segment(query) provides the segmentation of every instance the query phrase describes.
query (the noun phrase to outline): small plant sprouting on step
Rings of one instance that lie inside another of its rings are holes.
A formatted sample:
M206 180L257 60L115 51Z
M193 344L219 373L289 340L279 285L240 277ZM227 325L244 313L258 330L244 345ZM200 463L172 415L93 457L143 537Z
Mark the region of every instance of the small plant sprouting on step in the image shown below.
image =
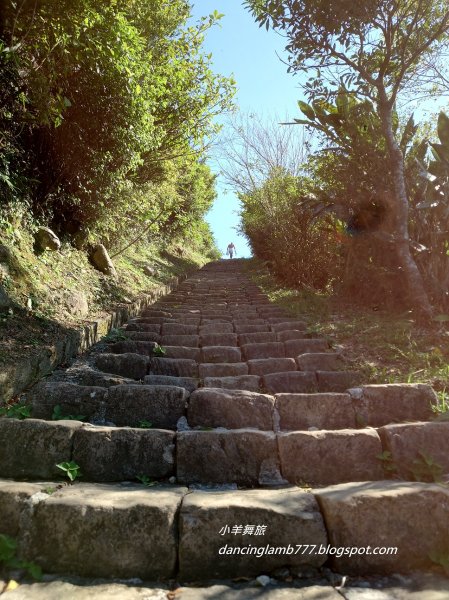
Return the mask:
M112 328L106 336L105 335L102 341L103 341L107 343L113 343L121 341L126 341L128 338L125 333L121 330L116 328Z
M443 466L438 463L430 456L424 452L420 451L417 458L414 461L411 470L415 480L419 482L431 482L440 483L444 470Z
M60 405L56 405L54 408L52 416L52 420L72 420L83 421L87 418L86 417L85 415L63 415L62 410Z
M19 403L9 404L0 408L0 416L4 416L8 418L14 418L22 420L31 417L32 407L28 405L26 405L22 402L17 402Z
M147 420L141 420L138 425L139 428L142 428L147 429L152 428L153 424L153 423Z
M40 567L34 563L18 559L16 555L18 545L16 539L10 536L4 534L0 534L0 564L8 569L25 569L33 579L40 580L42 577L42 571Z
M165 348L164 348L158 344L157 344L153 350L153 355L157 357L161 357L165 356L166 352Z
M385 473L391 475L397 475L397 466L393 461L392 452L386 450L379 454L375 457L381 461L382 461L382 466Z
M148 475L142 475L144 474L136 476L136 479L141 482L144 486L150 487L158 485L158 482L151 479Z
M437 403L432 406L432 411L437 415L435 419L443 421L449 420L449 394L445 389L437 393Z
M56 465L56 467L60 469L65 472L65 474L71 482L75 481L77 478L83 476L80 470L80 466L76 462L72 461L66 461L68 462L63 462Z

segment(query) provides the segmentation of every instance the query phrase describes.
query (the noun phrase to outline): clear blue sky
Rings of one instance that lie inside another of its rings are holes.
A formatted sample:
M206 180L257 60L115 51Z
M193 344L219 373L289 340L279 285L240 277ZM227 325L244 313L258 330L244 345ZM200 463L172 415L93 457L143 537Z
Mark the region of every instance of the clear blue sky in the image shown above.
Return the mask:
M205 51L213 53L213 70L224 75L233 75L237 83L238 91L236 101L242 110L266 114L274 113L293 116L298 116L297 100L301 97L296 83L297 78L287 72L287 68L276 55L283 55L284 40L274 32L259 28L239 0L195 0L193 10L194 19L205 16L216 10L225 14L219 25L211 29L208 33L204 47ZM239 256L250 256L250 251L243 237L238 236L235 229L238 223L238 200L232 192L225 193L223 182L219 179L217 187L218 197L207 218L211 226L219 248L224 252L229 242L234 241ZM212 170L218 172L215 166L211 163Z

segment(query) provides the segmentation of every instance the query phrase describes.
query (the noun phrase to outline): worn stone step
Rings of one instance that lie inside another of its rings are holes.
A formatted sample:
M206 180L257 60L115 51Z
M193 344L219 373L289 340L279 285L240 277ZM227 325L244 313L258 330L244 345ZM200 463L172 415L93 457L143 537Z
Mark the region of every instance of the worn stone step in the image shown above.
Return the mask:
M203 346L201 350L201 362L208 363L236 363L242 361L241 352L240 348L231 346Z
M169 358L179 358L183 359L184 358L193 360L198 363L201 355L200 348L196 347L176 346L170 346L166 345L162 347L164 352L164 357Z
M276 373L290 371L297 371L297 366L295 360L292 358L267 358L265 359L253 359L248 361L248 365L249 373L262 376L271 373Z
M43 381L33 388L27 395L27 404L31 405L32 417L38 419L47 419L51 420L56 406L60 406L60 410L63 415L82 416L87 420L92 419L100 419L104 413L107 391L107 387L77 385L79 384L64 382L49 382Z
M296 358L299 355L306 353L317 353L326 352L329 348L328 343L326 340L318 338L313 338L311 339L298 339L288 340L284 342L285 350L285 356Z
M340 573L361 574L408 572L435 568L435 557L445 555L449 533L449 489L440 485L397 481L374 481L367 483L350 483L314 490L315 495L320 505L329 537L329 542L334 546L361 549L365 551L330 556L330 565ZM398 550L391 552L374 552L375 548L392 548ZM433 596L422 595L418 592L417 598L432 598ZM370 552L366 551L369 546Z
M144 385L163 386L171 386L180 387L186 389L189 393L197 389L199 385L199 379L195 378L187 377L182 377L162 375L147 375L144 379Z
M318 353L305 353L296 357L296 361L299 369L307 371L325 371L340 370L344 368L346 364L346 362L341 354L334 352L320 352Z
M284 372L267 374L262 377L262 386L267 392L272 394L287 393L311 393L317 391L317 381L315 372L299 371L292 371L290 372Z
M170 346L196 347L199 347L199 339L200 339L198 335L162 335L160 343L161 347Z
M230 429L253 428L269 431L273 430L273 416L274 400L272 396L243 390L232 390L209 388L201 388L191 394L188 404L187 415L188 422L190 427L222 427Z
M261 379L259 376L251 375L242 375L238 376L212 377L206 377L204 380L204 387L231 389L253 391L259 391L261 383Z
M121 341L114 343L108 345L108 350L110 353L121 354L125 354L130 353L139 354L147 356L152 356L157 346L159 341L160 341L160 336L155 336L159 338L152 341Z
M437 396L431 386L423 384L385 384L383 385L366 385L348 390L354 404L358 421L363 425L378 427L389 423L407 421L425 421L430 419L432 415L432 405L437 405Z
M144 421L150 422L153 427L167 429L176 429L177 421L186 414L186 402L189 394L184 387L150 385L130 385L109 388L105 416L105 420L119 426L137 426Z
M81 369L77 369L73 377L74 381L79 385L85 386L106 387L106 388L118 385L135 384L136 380L117 375L110 374L99 371L91 367L86 367Z
M297 548L296 544L313 544L327 546L327 534L318 505L313 495L294 489L283 490L253 490L229 492L217 492L195 491L185 497L180 517L180 536L179 559L180 577L189 580L196 580L247 577L271 572L280 567L321 566L325 560L325 556L317 554L313 555L299 552L259 554L268 546L274 548ZM266 597L266 588L258 593L257 597ZM297 589L295 598L301 598L301 591ZM210 597L218 598L227 597L219 594ZM251 594L241 598L254 598ZM232 549L241 550L241 554Z
M21 555L25 560L36 563L47 572L70 574L87 577L122 578L140 578L144 580L169 579L175 575L177 560L178 513L187 489L176 486L148 488L138 484L121 485L80 483L58 489L52 494L23 492L21 488L24 484L17 483L15 498L28 494L29 502L16 502L20 525ZM0 503L2 500L2 487L0 483Z
M384 449L391 453L391 466L400 477L411 481L416 480L431 481L436 480L449 481L449 422L418 422L387 425L377 430L382 440Z
M238 324L234 323L234 328L235 332L239 334L243 334L263 332L270 332L270 328L268 324L248 324L248 322L244 322L243 324L238 323Z
M254 333L239 334L238 338L239 340L239 344L242 346L247 344L258 343L274 342L278 341L274 332L256 332Z
M127 339L133 341L141 341L154 342L161 343L161 337L159 333L154 333L150 331L134 331L126 329L123 330L123 334Z
M203 334L200 334L200 346L225 346L229 347L233 346L237 346L238 342L237 334L233 333L207 333Z
M318 429L351 429L357 427L354 408L349 394L330 393L298 394L280 393L275 396L275 407L278 414L280 430L284 431L293 430L307 430L312 427Z
M199 333L201 336L210 334L213 335L222 334L233 333L234 328L232 323L210 323L208 324L204 324L199 327Z
M301 431L282 433L278 433L278 441L282 475L286 480L297 485L302 482L309 484L322 485L354 481L372 481L384 479L384 473L379 456L382 452L381 441L376 431L371 429L359 430L352 430L346 429L335 431Z
M199 377L203 379L211 377L222 377L246 375L248 374L248 363L240 362L238 363L203 363L199 364Z
M331 392L342 393L354 386L359 385L362 381L363 377L361 373L356 371L316 371L318 392Z
M273 472L277 474L277 483L279 483L279 465L277 457L277 443L276 436L273 432L259 431L248 429L235 430L189 431L179 432L177 436L177 478L179 483L191 484L196 483L213 483L217 484L232 483L251 487L267 483L274 482Z
M165 358L156 357L151 359L149 374L162 375L168 375L184 377L191 377L198 378L198 363L191 359Z
M289 340L304 339L307 337L306 330L302 329L301 330L295 329L287 330L276 332L275 331L275 335L277 340L278 341L284 342Z
M160 324L159 324L138 323L139 328L141 329L136 329L136 331L145 331L149 333L160 334L161 326ZM137 323L133 322L128 322L126 326L126 335L128 335L134 330L133 325L137 325Z
M94 355L94 365L100 370L107 373L111 373L137 380L143 379L147 373L151 359L149 357L133 353L118 354L106 353L102 353Z
M194 325L187 325L179 323L171 323L163 322L161 330L161 336L174 335L198 335L198 327Z
M280 342L265 342L261 343L252 343L241 345L243 355L246 360L266 358L281 358L285 357L285 353L284 344Z

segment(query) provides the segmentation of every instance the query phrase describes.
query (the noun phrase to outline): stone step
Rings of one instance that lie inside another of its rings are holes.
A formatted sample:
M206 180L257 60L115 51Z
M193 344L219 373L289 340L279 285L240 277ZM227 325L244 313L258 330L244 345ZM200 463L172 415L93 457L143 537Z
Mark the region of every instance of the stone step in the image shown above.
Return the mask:
M295 360L291 358L269 358L265 359L255 359L249 360L247 364L250 374L258 375L260 376L271 373L275 373L291 371L297 371L297 366Z
M324 352L319 353L304 353L296 357L296 361L299 369L306 371L324 371L341 370L346 366L346 362L340 353Z
M212 377L224 377L233 376L248 375L248 364L243 362L237 363L205 363L199 364L199 377L202 379Z
M237 334L233 333L204 333L200 335L200 346L227 346L229 347L238 345L238 338Z
M160 340L160 336L154 336L157 338L150 341L121 341L114 343L108 345L108 350L110 353L119 354L131 353L144 355L147 356L153 356L154 350L158 347L158 343Z
M258 343L274 342L278 341L274 332L257 332L253 333L239 334L238 338L240 346L243 346L247 344Z
M261 379L259 376L251 375L241 375L239 376L211 377L206 377L204 380L204 387L230 389L252 391L260 391Z
M196 347L176 346L170 346L166 345L162 347L164 352L164 357L169 358L181 358L190 359L196 362L200 362L201 354L200 348Z
M310 393L317 392L317 380L315 372L299 371L292 371L288 372L282 372L267 374L262 377L262 388L271 394L288 393Z
M285 341L284 345L285 349L285 356L294 358L305 353L319 353L326 352L329 348L328 342L325 340L317 338L310 339L294 339Z
M274 428L273 421L274 397L251 391L207 388L201 388L191 394L188 404L187 415L189 427L222 427L230 429L253 428L270 431Z
M190 359L172 358L165 358L155 357L157 358L152 358L149 367L149 375L167 375L181 377L191 377L198 378L198 363L195 361Z
M198 335L162 335L160 343L161 347L170 346L199 347L199 341L200 339Z
M270 326L267 324L250 324L250 322L243 322L242 324L238 323L234 323L234 328L235 332L239 334L243 334L263 332L270 332Z
M201 349L201 362L208 363L236 363L242 360L241 352L240 348L231 346L203 346Z
M162 375L147 375L144 379L144 385L165 386L171 386L180 387L186 389L189 393L197 389L199 385L199 379L195 378L187 377L181 377Z
M307 430L312 427L318 429L351 429L357 426L354 407L349 394L327 393L281 393L275 395L275 406L279 420L279 427L281 431L296 430Z
M151 359L149 357L134 353L115 354L111 353L102 353L94 355L94 364L99 370L107 373L111 373L132 379L141 380L147 374Z
M285 351L284 344L280 342L264 342L262 343L251 343L242 345L242 353L246 360L266 358L282 358L286 356Z

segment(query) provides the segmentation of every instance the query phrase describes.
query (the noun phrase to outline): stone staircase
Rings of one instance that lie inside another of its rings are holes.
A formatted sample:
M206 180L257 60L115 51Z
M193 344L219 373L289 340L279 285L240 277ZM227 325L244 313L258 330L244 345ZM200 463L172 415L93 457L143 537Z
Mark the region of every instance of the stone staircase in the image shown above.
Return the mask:
M449 488L439 482L420 482L415 479L443 479L449 471L449 423L431 421L435 393L426 385L362 385L359 374L348 368L342 356L330 349L327 341L308 334L306 322L290 318L281 308L274 306L241 270L240 261L221 261L207 265L124 327L122 339L100 346L66 371L38 384L27 396L33 419L0 419L0 532L17 537L20 557L39 564L45 572L86 577L137 578L148 581L202 581L248 577L285 571L299 573L325 566L344 574L395 573L431 569L449 559ZM58 464L70 461L79 465L83 477L72 485L62 484ZM57 415L83 416L84 420L52 420ZM383 548L398 548L390 554Z

